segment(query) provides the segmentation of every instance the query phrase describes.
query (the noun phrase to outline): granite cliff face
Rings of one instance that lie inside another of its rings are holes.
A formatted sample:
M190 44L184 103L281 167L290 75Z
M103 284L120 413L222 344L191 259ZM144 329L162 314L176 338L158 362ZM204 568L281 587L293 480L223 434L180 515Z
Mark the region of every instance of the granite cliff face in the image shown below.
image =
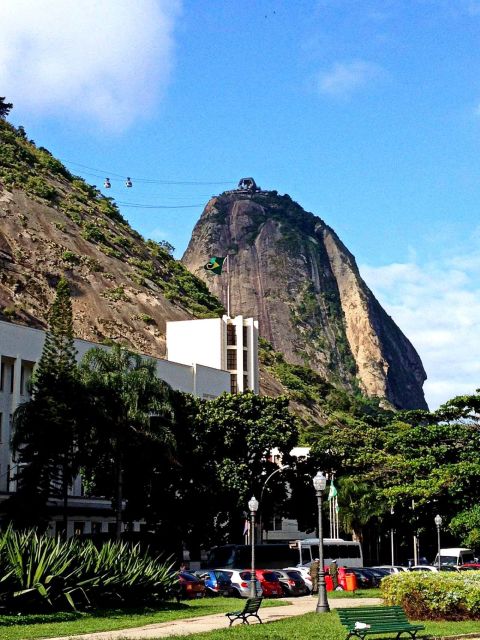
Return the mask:
M227 305L227 280L230 284L231 315L241 314L258 318L261 336L267 339L290 363L307 365L330 381L352 390L359 387L366 395L383 397L396 408L427 408L422 388L426 375L420 359L413 346L383 309L361 278L354 258L332 229L319 218L305 211L287 195L281 197L275 192L252 192L236 190L210 199L196 227L182 261L192 272L204 280L211 291ZM229 254L229 276L225 271L220 277L202 268L211 256L224 256Z

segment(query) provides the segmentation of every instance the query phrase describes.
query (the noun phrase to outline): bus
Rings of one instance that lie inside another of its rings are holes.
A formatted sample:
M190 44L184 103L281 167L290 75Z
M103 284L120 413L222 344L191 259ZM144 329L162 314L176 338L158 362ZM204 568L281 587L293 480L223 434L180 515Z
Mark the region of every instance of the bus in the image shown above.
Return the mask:
M318 537L286 543L275 543L255 545L255 563L257 567L268 569L278 569L295 566L309 566L312 561L318 557ZM230 568L241 569L249 568L251 561L251 545L227 544L210 549L206 560L203 564L203 568L210 569ZM330 564L333 560L337 561L338 566L357 567L363 566L363 557L360 543L355 541L345 541L341 539L331 539L325 538L323 542L324 548L324 565Z

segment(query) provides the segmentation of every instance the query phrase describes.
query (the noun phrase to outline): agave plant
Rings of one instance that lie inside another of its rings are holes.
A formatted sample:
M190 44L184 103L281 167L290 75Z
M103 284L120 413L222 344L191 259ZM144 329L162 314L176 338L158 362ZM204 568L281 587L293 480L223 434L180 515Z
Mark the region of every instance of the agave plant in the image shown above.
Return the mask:
M72 539L65 541L32 531L18 532L9 527L0 537L0 598L8 605L15 603L15 610L48 607L62 609L68 606L72 608L81 603L116 599L130 603L154 596L161 598L165 597L173 583L172 564L166 563L143 552L138 544L133 546L123 542L107 542L98 549L91 541L82 542Z
M66 542L43 535L39 535L36 531L18 532L8 529L2 536L1 549L2 563L6 570L1 580L3 595L7 600L12 598L21 600L33 606L40 602L47 603L52 607L59 607L61 601L66 601L71 607L76 608L72 595L79 590L85 598L85 593L78 584L77 577L79 570L76 558L77 554L77 545L73 542Z

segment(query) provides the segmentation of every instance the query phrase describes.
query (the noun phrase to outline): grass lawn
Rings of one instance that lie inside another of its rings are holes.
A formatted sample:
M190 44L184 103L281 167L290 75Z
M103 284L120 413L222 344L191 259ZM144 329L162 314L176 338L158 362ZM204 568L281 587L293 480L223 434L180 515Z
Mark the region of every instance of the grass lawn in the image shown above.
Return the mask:
M155 623L167 622L171 620L221 613L234 610L243 606L244 601L230 598L206 598L197 600L185 601L179 604L173 602L169 603L163 609L143 608L125 610L117 609L102 610L94 613L80 614L77 619L59 622L50 622L34 623L35 615L29 616L33 624L19 624L12 626L2 626L0 617L0 640L18 640L67 636L85 633L135 627ZM285 603L273 600L264 601L263 606L280 606ZM42 615L43 620L49 616Z
M225 640L227 631L229 640L345 640L347 633L340 623L337 614L333 611L327 614L321 614L311 613L281 621L262 625L254 624L249 626L239 625L229 629L224 629L195 635L188 637L200 640ZM480 620L475 621L457 622L421 622L426 628L424 632L420 632L418 638L423 638L427 635L431 637L442 637L477 632L480 638ZM385 636L368 636L376 640L385 637L389 640L394 640L397 634L393 633ZM172 636L170 640L180 640L180 636ZM408 634L401 637L407 640Z

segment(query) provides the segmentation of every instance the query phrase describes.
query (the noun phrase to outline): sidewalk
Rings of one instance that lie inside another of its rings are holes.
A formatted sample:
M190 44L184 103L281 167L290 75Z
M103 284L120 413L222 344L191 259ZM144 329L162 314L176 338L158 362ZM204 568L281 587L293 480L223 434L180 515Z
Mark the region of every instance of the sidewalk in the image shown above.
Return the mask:
M69 640L134 640L158 638L181 635L189 635L217 629L228 629L228 621L224 613L212 615L152 624L141 627L120 630L100 632L74 636L68 636ZM286 598L282 600L291 603L284 606L263 608L259 611L263 622L271 622L316 611L316 599L309 596L292 599ZM364 606L381 604L381 600L377 598L348 598L329 601L330 608ZM232 609L241 608L242 603L232 599ZM66 640L66 637L49 639L52 640Z

